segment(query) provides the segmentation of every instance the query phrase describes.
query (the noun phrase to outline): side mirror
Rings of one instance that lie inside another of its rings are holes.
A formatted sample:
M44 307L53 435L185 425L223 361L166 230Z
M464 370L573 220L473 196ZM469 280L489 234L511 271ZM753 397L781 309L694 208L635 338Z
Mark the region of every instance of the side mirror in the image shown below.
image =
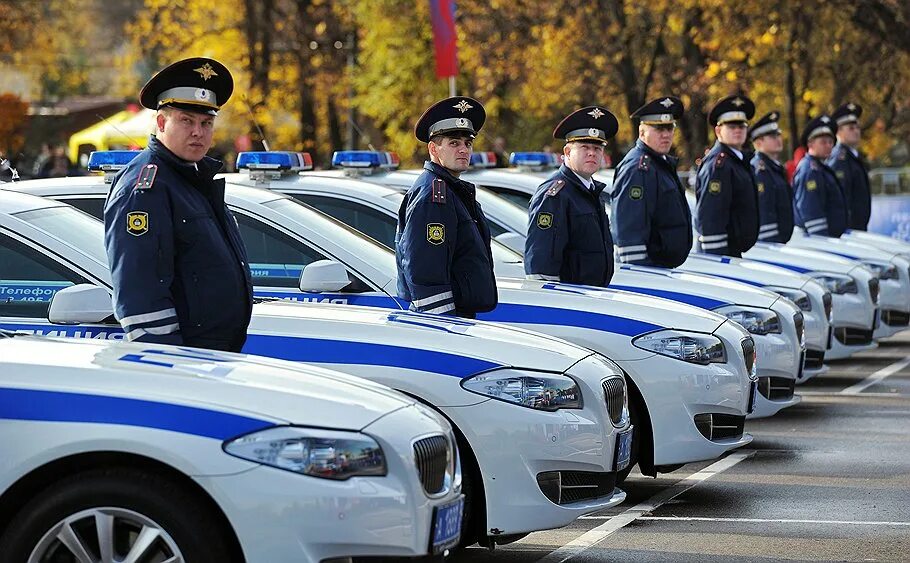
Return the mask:
M306 292L313 292L317 293L339 291L351 283L346 268L341 263L331 260L321 260L308 264L302 271L299 283L299 290Z
M525 243L526 237L516 233L510 232L504 232L495 237L495 240L512 250L524 256L525 248Z
M113 316L112 296L105 288L89 284L79 284L59 290L51 299L48 314L48 320L53 323L61 324L100 323Z

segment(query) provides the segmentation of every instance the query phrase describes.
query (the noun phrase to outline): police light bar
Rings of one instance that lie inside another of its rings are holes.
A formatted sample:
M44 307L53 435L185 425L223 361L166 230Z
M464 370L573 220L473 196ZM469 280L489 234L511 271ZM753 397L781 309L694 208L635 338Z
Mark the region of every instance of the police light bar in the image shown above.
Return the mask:
M377 168L394 169L398 168L400 161L396 153L389 152L354 150L348 151L334 151L332 159L332 166L342 168L354 168L358 169L367 168Z
M497 162L497 158L496 153L487 151L489 152L480 152L472 153L470 161L470 166L476 168L492 168L496 166Z
M519 167L557 167L557 162L554 153L542 152L513 152L510 156L509 163L514 166Z
M112 150L110 151L94 151L90 153L87 165L87 170L95 172L112 172L120 170L130 163L141 151L135 150Z
M312 157L307 153L302 153L286 151L253 151L238 153L236 164L237 169L244 169L252 171L293 172L312 169Z

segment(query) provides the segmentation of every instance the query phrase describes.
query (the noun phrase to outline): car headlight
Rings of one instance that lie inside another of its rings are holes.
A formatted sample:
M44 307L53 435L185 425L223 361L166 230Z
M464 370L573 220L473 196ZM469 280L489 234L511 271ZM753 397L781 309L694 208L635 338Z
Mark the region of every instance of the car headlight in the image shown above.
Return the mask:
M355 476L384 476L387 472L385 457L378 443L372 438L361 433L286 426L280 426L248 434L225 442L222 449L229 454L250 461L314 477L338 480L345 480Z
M702 364L726 362L726 352L723 342L714 335L668 329L636 337L631 343L639 348L692 363Z
M553 411L560 409L581 409L583 404L580 390L574 379L565 375L505 369L489 372L464 379L461 384L465 390L517 405L540 410Z
M866 267L870 269L882 280L898 279L899 275L897 269L894 265L882 262L863 261L862 264Z
M772 291L782 296L787 298L799 307L802 311L811 311L812 309L811 301L807 293L801 290L789 288L770 286L766 286L765 289Z
M825 286L831 293L840 295L847 294L858 294L857 285L854 279L847 275L827 273L823 274L812 275L813 279Z
M713 311L741 325L749 332L753 334L762 335L774 333L781 333L781 324L780 319L776 313L770 309L746 307L734 305L718 308Z

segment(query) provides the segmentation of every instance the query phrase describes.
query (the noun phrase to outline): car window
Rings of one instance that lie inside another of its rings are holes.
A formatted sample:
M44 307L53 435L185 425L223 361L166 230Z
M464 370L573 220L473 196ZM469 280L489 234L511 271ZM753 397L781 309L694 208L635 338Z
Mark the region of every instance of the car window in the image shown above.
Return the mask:
M82 283L90 283L87 279L73 272L49 257L26 245L6 235L0 235L0 316L19 317L46 318L51 299L56 292L63 288Z
M58 200L64 203L71 205L84 212L100 220L103 220L103 213L105 202L104 198L70 198Z
M495 192L501 196L519 205L523 208L529 207L530 201L530 196L521 191L515 190L508 188L489 186L483 186Z
M104 228L103 223L70 206L57 206L46 208L36 209L15 213L16 217L81 251L102 264L107 264L108 260L104 244Z
M389 248L394 248L397 223L396 218L384 212L359 203L332 197L307 194L287 194L344 223L369 236Z
M270 287L298 287L299 279L303 268L313 262L328 259L325 255L270 226L258 220L243 214L235 213L241 234L247 253L254 285ZM355 278L351 285L343 289L344 293L357 293L371 290L364 281Z

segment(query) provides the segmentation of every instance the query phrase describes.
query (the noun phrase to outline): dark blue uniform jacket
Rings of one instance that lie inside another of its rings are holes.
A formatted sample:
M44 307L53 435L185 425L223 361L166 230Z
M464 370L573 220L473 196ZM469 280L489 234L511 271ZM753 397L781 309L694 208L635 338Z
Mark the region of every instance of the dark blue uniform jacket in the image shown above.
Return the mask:
M704 252L739 257L753 246L758 239L759 225L758 197L752 169L744 153L741 159L728 146L718 141L703 159L698 169L696 183L696 197L695 224L698 235L698 249Z
M838 142L826 162L834 172L843 189L844 195L848 206L849 222L849 228L863 231L867 229L871 213L871 193L867 168L863 160L852 152L850 148Z
M787 180L786 172L782 165L763 153L757 151L750 160L756 178L760 215L759 240L766 242L786 243L790 240L794 226L793 205L793 191Z
M236 351L242 349L251 315L253 289L245 250L236 222L224 203L224 179L212 179L222 166L220 161L207 157L194 165L178 158L153 137L147 147L115 179L104 210L105 242L113 281L115 314L130 340L134 340Z
M605 187L603 183L595 181L593 190L589 190L574 173L564 163L559 170L539 186L530 203L528 236L526 240L525 269L529 276L568 283L598 286L608 286L614 271L613 246L609 222L604 205L600 197Z
M612 234L617 247L619 262L674 268L683 263L688 256L693 242L691 213L685 197L685 190L676 171L677 158L669 156L665 158L639 140L625 156L615 170L612 199Z
M795 196L794 207L797 224L811 234L840 237L848 227L848 212L843 191L832 169L819 159L807 154L798 164L793 180Z
M480 205L476 200L474 185L455 177L443 167L431 162L426 162L422 173L405 196L399 209L398 230L396 236L396 258L398 269L398 296L411 302L411 309L424 312L450 314L473 318L476 313L490 311L496 307L498 300L490 243L490 231Z

